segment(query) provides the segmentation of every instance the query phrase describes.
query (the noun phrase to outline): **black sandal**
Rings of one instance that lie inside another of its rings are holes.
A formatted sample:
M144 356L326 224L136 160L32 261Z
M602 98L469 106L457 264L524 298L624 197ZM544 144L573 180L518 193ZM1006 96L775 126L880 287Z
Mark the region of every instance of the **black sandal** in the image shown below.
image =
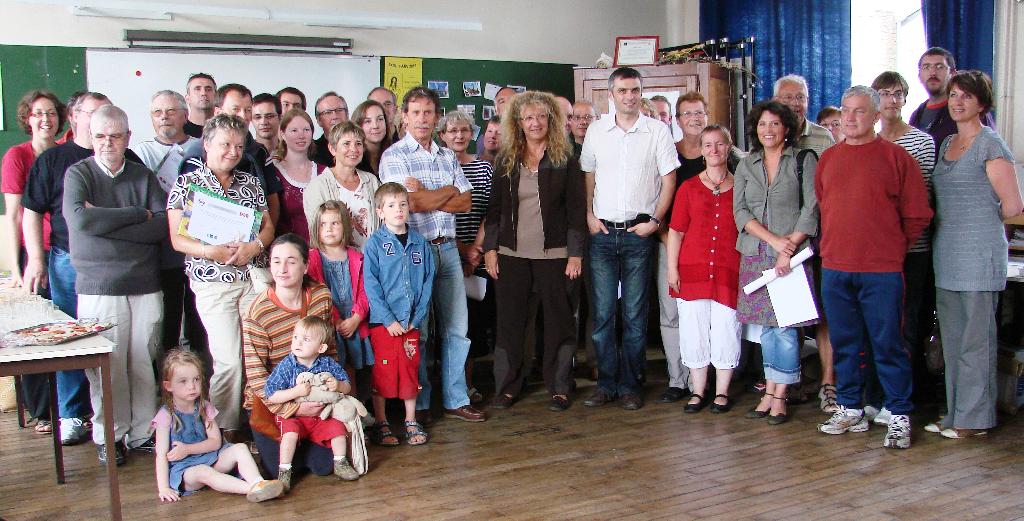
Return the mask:
M713 401L713 399L709 407L710 412L715 413L725 413L730 411L734 403L727 395L721 394L715 395L715 399L720 398L724 398L726 403L724 404L719 404Z
M411 446L416 446L426 444L429 440L429 435L417 421L405 421L404 423L406 432L405 435L407 444ZM422 436L422 441L418 442L413 442L413 438L417 436Z
M370 433L371 441L380 446L396 446L400 445L400 442L396 435L391 431L389 422L385 421L379 421L372 426Z
M757 410L756 406L746 413L745 418L748 419L763 419L770 415L770 406L768 410L762 411ZM768 396L774 399L774 395L770 393L764 393L764 396Z
M777 415L773 415L769 414L767 422L770 425L780 425L787 422L789 420L788 411L787 407L787 413L782 413ZM784 404L788 403L785 397L773 397L777 400L782 400Z
M702 394L692 393L689 399L697 398L700 400L696 403L688 403L684 406L683 413L698 413L708 404L706 399Z

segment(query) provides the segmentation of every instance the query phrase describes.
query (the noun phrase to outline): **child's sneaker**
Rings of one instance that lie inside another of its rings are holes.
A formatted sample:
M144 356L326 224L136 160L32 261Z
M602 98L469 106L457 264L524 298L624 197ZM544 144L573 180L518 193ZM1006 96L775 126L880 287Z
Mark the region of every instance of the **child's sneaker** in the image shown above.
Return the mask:
M905 415L892 415L888 426L888 430L883 443L883 447L905 449L910 448L911 444L911 429L909 416Z
M838 409L827 422L818 425L818 430L823 433L836 435L848 432L863 432L867 431L869 427L869 423L864 417L863 412L855 413L845 407L840 405Z
M283 483L279 480L262 480L251 487L246 496L247 500L251 502L260 502L279 497L284 491ZM288 472L290 476L290 470Z
M288 493L290 489L292 473L292 468L279 468L278 478L277 479L281 484L283 488L283 493Z
M879 412L875 415L872 421L876 424L881 425L888 425L890 422L893 416L890 410L883 406Z
M350 464L347 459L334 460L334 474L339 478L346 481L353 481L359 479L360 475Z

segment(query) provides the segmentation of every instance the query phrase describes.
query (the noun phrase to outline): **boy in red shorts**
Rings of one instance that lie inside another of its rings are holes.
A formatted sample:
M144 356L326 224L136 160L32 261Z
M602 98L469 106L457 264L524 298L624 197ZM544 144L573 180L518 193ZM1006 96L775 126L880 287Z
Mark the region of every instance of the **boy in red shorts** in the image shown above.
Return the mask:
M408 194L404 186L396 183L385 183L375 192L376 213L385 223L364 243L364 285L370 308L370 338L374 354L372 377L374 415L377 421L371 432L371 439L381 445L398 445L398 439L391 430L385 413L385 398L403 399L405 411L405 435L408 445L422 445L428 441L428 435L415 418L415 401L420 388L418 378L420 355L418 344L421 327L429 308L435 269L433 256L424 237L406 224L409 215Z
M311 385L307 382L296 384L296 377L303 372L317 374L328 371L335 379L328 382L328 390L347 394L352 390L346 372L336 360L323 354L334 337L334 327L318 316L307 316L295 324L291 345L291 353L275 366L265 385L264 392L268 403L281 404L309 396L311 392ZM276 421L281 430L279 466L278 478L282 483L286 492L290 489L291 465L299 439L308 439L317 444L331 449L334 455L334 472L337 477L349 481L359 479L359 474L347 460L347 431L343 423L333 418L322 419L318 416L293 416L288 418L277 416Z

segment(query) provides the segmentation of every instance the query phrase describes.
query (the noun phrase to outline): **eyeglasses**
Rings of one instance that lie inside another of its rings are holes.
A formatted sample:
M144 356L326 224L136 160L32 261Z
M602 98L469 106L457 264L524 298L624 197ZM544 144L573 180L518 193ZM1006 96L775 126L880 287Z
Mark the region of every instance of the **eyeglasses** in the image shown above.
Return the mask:
M687 119L692 117L696 117L701 118L707 116L707 113L704 111L684 111L678 114L684 119Z
M801 94L796 95L790 95L778 96L777 99L783 102L787 103L795 101L802 103L808 100L807 96Z
M58 113L55 111L37 111L30 113L30 117L42 118L46 117L48 118L53 117L57 117Z
M590 115L576 116L578 115L573 115L569 116L571 120L577 121L581 121L592 122L595 118L594 116Z
M174 117L178 113L178 109L168 109L164 110L162 109L152 110L152 115L155 117L167 116L168 117Z
M342 107L343 108L330 109L326 109L321 111L317 113L317 116L326 115L337 115L348 114L348 108Z
M520 118L520 120L526 123L541 122L547 122L550 117L546 114L540 114L536 116L532 115Z
M894 99L904 99L905 93L901 90L879 90L878 93L880 97L890 97Z
M823 126L827 127L828 128L839 128L843 125L842 124L840 120L833 120L835 121L828 122L824 122Z
M919 70L926 71L935 70L936 72L940 72L949 69L948 65L941 63L934 64L928 63L923 63L919 65Z

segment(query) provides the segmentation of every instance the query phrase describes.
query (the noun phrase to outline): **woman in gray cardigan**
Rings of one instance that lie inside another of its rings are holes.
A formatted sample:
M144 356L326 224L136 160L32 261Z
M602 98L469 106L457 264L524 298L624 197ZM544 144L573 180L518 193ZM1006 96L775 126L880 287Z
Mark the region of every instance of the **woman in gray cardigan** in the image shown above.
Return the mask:
M303 193L303 207L307 222L313 223L317 210L322 203L329 200L337 200L344 204L349 210L352 227L352 241L354 246L361 251L366 239L375 232L379 225L373 206L374 193L381 184L375 175L355 168L362 160L365 150L365 135L363 130L351 121L334 126L328 133L328 146L331 153L335 158L335 166L325 170L308 184ZM310 230L310 237L317 235L317 230Z
M804 153L793 146L799 136L800 127L795 114L786 105L773 101L756 104L747 119L748 139L752 146L752 152L740 162L735 173L734 200L734 215L739 234L736 246L741 255L739 288L759 278L764 270L774 269L779 276L790 274L790 258L806 245L808 237L818 234L818 208L814 188L814 173L818 158L812 153ZM761 341L763 364L766 380L766 391L759 404L747 414L748 418L767 418L771 425L787 422L786 391L788 386L800 382L800 347L798 327L816 322L812 321L780 328L766 286L748 295L740 289L737 307L737 318L741 323L762 325Z
M948 413L943 419L927 425L926 430L954 439L985 434L996 422L996 308L999 292L1005 288L1008 256L1008 245L1002 221L1019 215L1024 207L1013 164L1014 159L1007 145L994 130L982 124L981 120L992 107L992 88L990 79L981 71L961 71L951 79L947 88L949 113L957 126L957 132L942 143L932 178L936 196L935 231L933 249L938 317L942 336Z

